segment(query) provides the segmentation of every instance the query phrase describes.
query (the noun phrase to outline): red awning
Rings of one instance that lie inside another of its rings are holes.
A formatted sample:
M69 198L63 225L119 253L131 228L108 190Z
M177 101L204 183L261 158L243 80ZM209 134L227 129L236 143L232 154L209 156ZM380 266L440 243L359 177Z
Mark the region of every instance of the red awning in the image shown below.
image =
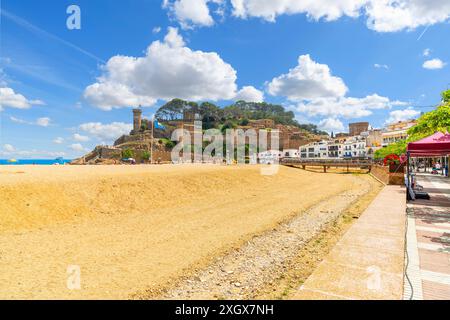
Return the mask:
M443 134L445 133L438 132L433 135L418 141L414 142L408 144L407 150L410 154L410 156L415 157L440 156L444 156L450 154L450 133Z

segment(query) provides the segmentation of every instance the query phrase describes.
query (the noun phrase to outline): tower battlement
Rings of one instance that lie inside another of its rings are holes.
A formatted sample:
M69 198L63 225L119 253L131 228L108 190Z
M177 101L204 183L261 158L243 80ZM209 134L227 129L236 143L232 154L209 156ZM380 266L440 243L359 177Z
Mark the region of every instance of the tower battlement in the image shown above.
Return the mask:
M133 129L131 133L132 135L135 134L139 133L142 123L142 110L139 108L135 108L137 109L133 109Z

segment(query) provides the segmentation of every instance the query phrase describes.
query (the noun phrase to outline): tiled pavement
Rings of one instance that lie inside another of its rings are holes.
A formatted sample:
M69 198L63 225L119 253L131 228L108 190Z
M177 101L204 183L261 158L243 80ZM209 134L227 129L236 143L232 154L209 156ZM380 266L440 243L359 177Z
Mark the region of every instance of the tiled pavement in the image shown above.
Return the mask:
M426 174L419 174L417 177L418 181L431 196L431 200L419 200L413 201L408 204L408 234L407 239L408 255L407 278L405 278L405 286L404 299L430 299L434 300L439 299L450 300L450 179L439 176L434 176Z
M403 289L404 261L406 196L405 189L397 186L386 186L353 226L349 230L296 293L292 299L403 299Z

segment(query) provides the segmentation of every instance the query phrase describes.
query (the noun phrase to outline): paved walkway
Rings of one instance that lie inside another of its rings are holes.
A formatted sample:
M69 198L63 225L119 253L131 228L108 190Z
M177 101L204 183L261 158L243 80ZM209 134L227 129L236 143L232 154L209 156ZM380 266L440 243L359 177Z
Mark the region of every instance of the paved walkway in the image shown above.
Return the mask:
M406 202L406 189L396 186L386 186L375 199L358 220L348 231L297 292L293 299L402 299L403 294L404 257Z
M408 254L407 278L405 278L405 286L404 299L424 300L450 299L450 179L439 176L435 176L428 174L418 174L417 178L420 185L424 186L424 191L428 192L431 196L431 200L421 200L411 201L408 205L408 234L407 238Z

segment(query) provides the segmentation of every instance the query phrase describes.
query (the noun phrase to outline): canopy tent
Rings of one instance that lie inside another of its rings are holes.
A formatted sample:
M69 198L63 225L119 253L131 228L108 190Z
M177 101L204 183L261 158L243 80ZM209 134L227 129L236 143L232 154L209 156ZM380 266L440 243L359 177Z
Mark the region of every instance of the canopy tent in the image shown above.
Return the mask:
M450 154L450 134L448 133L437 132L437 133L418 141L414 142L408 144L407 149L407 181L405 181L407 185L408 190L407 195L407 200L414 200L420 193L425 194L429 198L428 194L422 192L418 192L414 191L413 187L416 183L411 180L410 162L410 158L415 157L444 157Z
M418 141L414 142L408 144L407 150L409 157L433 157L446 156L450 154L450 134L448 133L437 132L435 134Z

